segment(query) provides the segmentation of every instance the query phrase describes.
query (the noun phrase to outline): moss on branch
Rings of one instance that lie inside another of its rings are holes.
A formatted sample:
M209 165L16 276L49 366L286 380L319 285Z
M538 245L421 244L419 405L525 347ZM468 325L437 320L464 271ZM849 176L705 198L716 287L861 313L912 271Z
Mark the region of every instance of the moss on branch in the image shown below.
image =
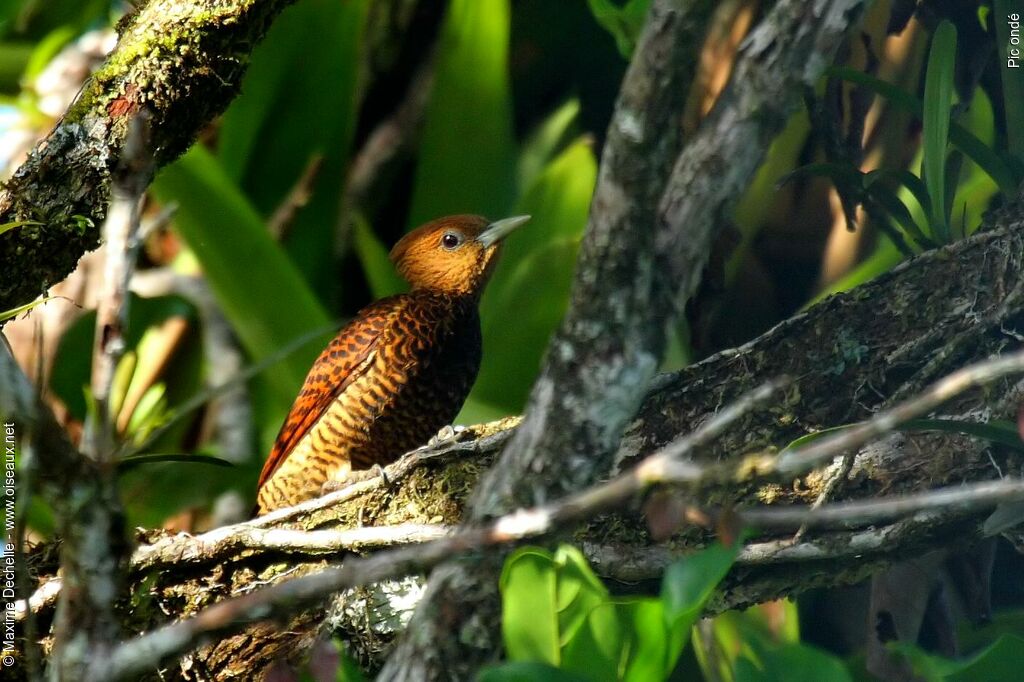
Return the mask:
M39 221L42 226L27 226L0 234L0 311L26 303L66 276L85 252L99 245L99 228L110 200L110 175L125 140L127 120L142 108L150 114L155 157L158 167L173 161L189 147L203 127L224 110L238 91L254 45L261 39L277 14L294 0L153 0L121 22L119 42L48 137L39 143L0 193L0 223L23 220Z

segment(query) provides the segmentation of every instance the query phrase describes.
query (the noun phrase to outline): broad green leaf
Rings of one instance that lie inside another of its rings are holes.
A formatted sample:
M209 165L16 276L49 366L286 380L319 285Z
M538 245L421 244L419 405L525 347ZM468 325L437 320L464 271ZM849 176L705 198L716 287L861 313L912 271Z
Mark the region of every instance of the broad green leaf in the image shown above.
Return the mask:
M588 0L588 4L593 15L597 22L613 36L620 54L626 59L630 59L642 29L651 0L628 0L623 4L619 5L611 0Z
M47 301L53 297L43 297L30 302L5 311L0 312L0 321L11 319L24 312L26 312Z
M609 598L608 591L590 568L582 552L570 545L562 545L555 551L554 560L557 570L557 607L560 647L564 647L575 635L583 625L590 611L603 601Z
M950 239L948 216L946 212L946 185L945 180L947 147L954 88L954 73L957 36L954 24L944 19L934 31L926 73L923 115L923 173L932 203L933 234L940 243L948 243Z
M175 217L176 228L195 253L212 290L244 346L254 360L265 358L305 331L321 328L329 322L326 313L293 264L269 235L257 212L227 176L215 157L198 145L179 160L162 171L153 186L163 203L175 201L179 207ZM289 406L318 350L327 342L326 334L320 344L312 344L267 369L266 374L282 412Z
M435 86L427 109L415 178L409 226L415 226L441 216L459 213L477 213L496 219L508 215L515 195L515 153L512 134L512 118L507 60L510 26L510 0L452 0L442 26Z
M265 210L273 208L298 178L312 154L338 152L347 139L346 129L351 129L362 30L366 12L366 0L306 0L282 11L253 53L242 83L242 91L223 115L217 141L217 155L227 175L238 184L250 189L269 186L275 196L266 197L253 195L254 203ZM256 178L260 172L270 172L274 180L270 182ZM257 185L250 186L245 182L248 177Z
M555 564L551 556L545 551L532 548L524 548L517 551L506 560L499 583L502 596L502 617L504 644L508 658L513 661L532 661L558 665L561 659L556 604L556 575Z
M1011 28L1008 19L1015 6L1017 15L1021 15L1020 4L1012 0L994 0L993 7L996 18L994 22L996 29L1003 98L1004 114L1009 151L1019 161L1024 163L1024 88L1024 59L1021 58L1020 41L1011 46L1010 39ZM1011 62L1009 51L1012 47L1018 51Z
M621 604L613 601L606 601L599 604L589 612L585 621L562 651L562 668L587 676L594 682L610 682L620 679L625 672L626 642L630 633L623 630L624 620L620 615Z
M571 98L556 109L532 131L522 145L518 162L518 186L522 188L530 188L549 163L562 149L571 131L575 128L580 109L579 99Z
M233 463L221 458L206 455L183 453L155 453L151 454L139 454L126 457L118 461L118 471L123 472L140 465L162 463L178 463L210 465L220 467L235 467Z
M665 608L663 601L656 599L633 599L616 604L623 631L627 636L624 646L621 678L629 682L646 682L650 680L666 679L682 649L681 644L674 649L669 649L676 643L670 642L670 634L666 627Z
M14 221L0 224L0 235L17 228L25 226L43 226L45 223L29 220L22 220L20 221Z
M388 255L388 250L378 238L361 214L354 214L354 246L356 254L361 264L372 294L374 298L381 298L407 290L408 286L396 271Z
M852 677L841 660L834 656L811 646L800 644L789 644L780 647L760 646L756 663L747 658L738 659L735 668L735 682L852 682Z
M1007 196L1015 196L1017 181L1016 175L1010 166L971 132L955 122L950 122L948 140L965 154L997 183L1001 192ZM870 75L845 66L831 66L825 73L865 87L885 98L893 105L912 114L919 119L923 118L923 106L920 100L896 86Z
M485 350L481 370L472 395L474 399L514 412L521 410L538 371L550 337L560 322L567 308L578 245L586 225L590 201L596 180L597 164L589 145L578 140L556 158L545 170L517 207L517 212L531 215L533 220L507 240L498 267L481 303L481 316Z
M675 562L666 570L662 583L661 597L665 610L665 624L670 634L669 652L677 657L687 640L692 626L700 616L707 601L717 586L729 571L738 552L739 546L727 547L717 543L706 549Z
M485 668L481 671L478 678L478 682L587 682L593 679L588 676L580 675L543 663L528 661L518 661Z
M336 266L338 213L351 143L356 125L363 28L370 0L304 0L285 10L271 27L266 38L256 49L239 97L226 112L219 136L218 154L228 175L241 187L261 216L270 216L286 199L312 163L319 163L307 203L297 210L282 242L293 261L303 264L299 272L328 303L333 302L339 283Z
M961 660L953 660L930 654L914 646L903 643L890 644L891 649L906 656L917 674L930 682L974 682L980 680L987 682L1015 682L1020 679L1021 671L1024 666L1024 638L1011 634L1004 634L981 651Z

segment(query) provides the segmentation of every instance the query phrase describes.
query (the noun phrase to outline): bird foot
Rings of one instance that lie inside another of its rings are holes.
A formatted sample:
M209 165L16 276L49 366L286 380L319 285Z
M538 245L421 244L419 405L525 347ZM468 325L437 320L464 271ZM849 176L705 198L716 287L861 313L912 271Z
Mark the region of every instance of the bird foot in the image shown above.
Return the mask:
M454 442L460 433L464 431L466 427L460 426L446 425L435 435L427 442L427 447L431 449Z
M368 469L352 471L348 472L344 478L338 479L330 479L323 483L321 487L321 495L323 495L340 490L356 483L377 478L381 478L385 486L391 485L383 467L378 464L374 464Z

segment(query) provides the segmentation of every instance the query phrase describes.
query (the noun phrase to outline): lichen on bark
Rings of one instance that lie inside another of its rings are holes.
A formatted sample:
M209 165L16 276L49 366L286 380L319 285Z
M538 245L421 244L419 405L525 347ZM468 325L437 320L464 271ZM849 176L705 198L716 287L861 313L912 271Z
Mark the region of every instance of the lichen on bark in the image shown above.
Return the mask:
M75 103L5 185L0 198L0 223L27 220L43 223L20 227L0 235L0 310L6 310L28 302L65 277L85 252L99 246L99 231L110 197L110 175L124 142L127 122L140 108L149 112L156 165L162 166L174 160L189 147L203 127L224 110L238 92L253 46L261 39L275 16L294 0L153 0L121 22L118 45L85 85Z

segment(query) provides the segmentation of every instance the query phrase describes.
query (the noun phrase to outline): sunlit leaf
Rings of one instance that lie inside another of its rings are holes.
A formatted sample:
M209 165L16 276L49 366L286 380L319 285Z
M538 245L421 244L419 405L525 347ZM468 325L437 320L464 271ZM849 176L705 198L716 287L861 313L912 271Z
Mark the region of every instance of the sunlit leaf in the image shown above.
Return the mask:
M717 586L729 571L738 552L738 545L731 547L715 544L706 549L674 562L666 571L662 582L661 599L665 606L665 621L671 637L671 643L668 649L670 654L678 655L689 636L690 629L702 613L705 604ZM668 662L669 669L675 659Z
M407 290L408 286L397 273L388 255L388 249L378 238L361 214L355 214L354 219L354 225L353 242L356 254L362 266L374 298L381 298Z
M571 131L575 128L580 109L579 99L571 98L556 109L534 129L523 143L518 162L518 187L527 188L532 186L546 166L562 149Z
M44 224L38 221L26 220L22 220L18 221L14 221L0 224L0 235L17 228L25 226L43 226Z
M987 682L1015 682L1020 679L1021 671L1024 667L1024 639L1018 635L1004 634L981 651L962 660L953 660L927 653L914 646L903 643L897 643L890 645L892 649L906 656L911 663L915 672L926 680L940 682L971 682L983 680Z
M957 37L954 24L944 19L934 31L926 72L923 117L923 173L932 203L933 234L942 244L950 241L948 217L946 213L946 185L945 180L946 153L954 88L954 73Z
M232 462L216 457L205 455L182 453L154 453L150 454L138 454L123 458L118 463L118 471L126 471L141 465L163 463L178 463L210 465L220 467L235 467Z
M11 319L22 313L26 312L47 301L53 297L43 297L17 307L4 311L0 312L0 321Z
M317 329L329 323L326 313L294 265L271 238L257 212L227 176L215 157L201 147L197 146L179 160L162 171L153 186L163 202L175 201L179 205L174 225L196 254L208 282L246 350L257 360L267 357L303 331ZM327 342L326 334L320 344L314 344L268 368L265 374L277 394L282 413L290 405L315 355Z
M449 5L442 29L435 86L427 109L410 211L410 226L415 226L441 216L459 213L478 213L494 219L508 215L515 195L515 152L512 139L512 118L507 61L510 26L509 0L453 0Z
M472 395L474 399L503 408L510 414L521 409L537 374L548 342L567 308L578 245L585 227L597 170L596 160L588 144L582 140L576 142L551 162L516 208L516 212L533 215L531 221L509 238L503 248L502 259L481 303L481 314L485 350L482 367Z
M478 682L590 682L590 677L572 673L544 663L528 661L518 661L485 668L481 671L478 678Z
M801 644L790 644L778 647L758 647L758 659L756 663L747 658L737 659L735 671L735 682L852 682L852 677L840 659L817 648Z
M506 560L500 580L502 599L502 618L504 642L507 656L511 661L533 661L558 665L561 657L558 628L555 562L547 552L523 547Z
M968 130L955 122L950 122L948 138L951 143L958 148L989 175L998 184L1000 191L1011 197L1016 193L1017 178L1014 172L1003 159ZM826 70L826 74L863 86L884 97L892 104L912 114L920 119L923 115L923 105L919 99L895 86L870 75L845 66L833 66Z
M642 29L651 0L627 0L622 4L617 4L611 0L588 0L588 4L594 17L602 27L606 29L614 38L620 54L628 60L631 56Z

